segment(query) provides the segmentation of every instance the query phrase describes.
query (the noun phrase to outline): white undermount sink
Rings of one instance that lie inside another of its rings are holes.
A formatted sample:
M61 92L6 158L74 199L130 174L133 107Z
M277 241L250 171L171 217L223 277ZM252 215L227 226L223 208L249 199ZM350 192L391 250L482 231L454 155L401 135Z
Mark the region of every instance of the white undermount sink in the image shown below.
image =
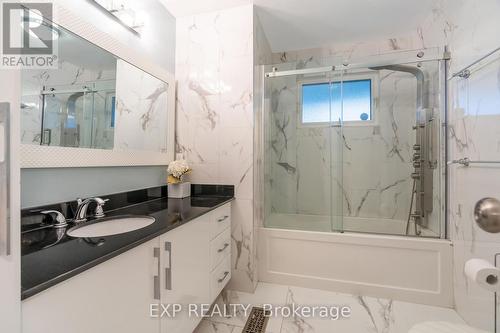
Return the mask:
M114 217L109 217L97 220L89 224L85 224L80 226L78 225L68 230L66 234L72 237L83 238L101 237L125 233L140 229L148 226L155 222L155 218L148 216L118 216Z

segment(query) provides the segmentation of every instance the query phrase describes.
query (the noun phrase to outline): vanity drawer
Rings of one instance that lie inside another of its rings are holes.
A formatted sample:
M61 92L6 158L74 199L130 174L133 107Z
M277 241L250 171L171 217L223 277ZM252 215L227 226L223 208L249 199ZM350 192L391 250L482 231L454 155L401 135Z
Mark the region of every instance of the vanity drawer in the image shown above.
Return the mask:
M216 268L211 274L210 281L210 293L211 299L215 300L215 299L226 285L231 277L231 255L227 255L223 260Z
M211 239L213 239L230 226L231 220L231 205L230 203L218 208L212 212L211 217Z
M210 261L211 265L210 266L212 270L223 260L225 256L231 254L231 232L230 228L228 228L224 231L213 240L211 241L210 246Z

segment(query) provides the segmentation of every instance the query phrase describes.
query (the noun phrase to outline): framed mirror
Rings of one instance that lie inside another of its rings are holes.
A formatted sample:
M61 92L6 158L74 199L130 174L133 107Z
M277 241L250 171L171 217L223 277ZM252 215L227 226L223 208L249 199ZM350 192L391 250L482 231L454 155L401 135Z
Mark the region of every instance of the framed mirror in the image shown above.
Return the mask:
M95 28L57 5L57 11L53 18L54 24L50 27L58 45L57 68L41 69L22 69L21 124L21 159L23 168L147 165L167 165L174 157L175 81L172 75Z

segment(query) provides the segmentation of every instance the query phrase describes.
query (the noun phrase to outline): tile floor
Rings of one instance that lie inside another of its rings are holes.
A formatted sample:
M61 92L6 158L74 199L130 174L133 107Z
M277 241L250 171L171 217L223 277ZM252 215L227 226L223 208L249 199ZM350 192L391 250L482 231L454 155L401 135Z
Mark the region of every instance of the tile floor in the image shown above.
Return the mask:
M254 294L232 291L225 291L216 299L216 304L220 306L224 304L250 304L257 306L264 304L271 304L276 307L294 303L302 305L317 306L334 306L339 307L346 306L351 309L351 317L335 320L317 317L311 318L296 316L272 316L268 322L266 333L365 333L406 333L416 323L427 321L446 321L463 324L463 321L454 310L450 309L383 299L356 296L320 290L264 283L259 284ZM225 316L215 315L202 321L194 333L241 333L247 319L244 309L238 309Z

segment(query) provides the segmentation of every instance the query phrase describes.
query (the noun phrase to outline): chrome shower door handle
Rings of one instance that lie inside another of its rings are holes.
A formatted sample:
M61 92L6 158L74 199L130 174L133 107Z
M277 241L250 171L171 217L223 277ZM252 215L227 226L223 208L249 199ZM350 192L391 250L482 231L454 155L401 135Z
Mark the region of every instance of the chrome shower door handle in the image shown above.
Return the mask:
M9 115L10 105L9 103L0 103L0 256L9 256L11 253L11 234L10 209L10 128L10 119Z

